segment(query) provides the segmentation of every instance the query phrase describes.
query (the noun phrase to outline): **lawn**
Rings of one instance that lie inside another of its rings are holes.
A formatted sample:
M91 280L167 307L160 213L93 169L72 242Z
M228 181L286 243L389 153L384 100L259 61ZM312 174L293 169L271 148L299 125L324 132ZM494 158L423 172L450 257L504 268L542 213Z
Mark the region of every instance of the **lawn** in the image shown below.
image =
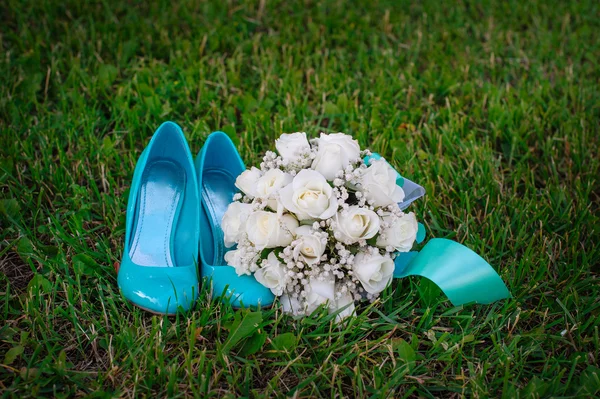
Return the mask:
M0 5L0 393L4 397L56 396L125 397L507 397L587 397L600 393L600 39L600 4L596 2L433 2L384 1L344 2L191 1L103 2L4 0ZM154 316L132 306L119 295L113 264L120 259L125 231L126 200L135 162L157 126L166 119L180 123L195 154L212 131L223 130L234 139L247 163L255 165L282 132L347 132L365 146L384 155L402 174L426 187L426 197L410 207L427 228L428 237L448 237L469 246L489 261L503 278L514 297L491 305L454 306L429 283L415 278L395 280L376 304L362 303L358 317L339 328L325 312L299 321L282 314L279 308L239 311L211 299L206 281L193 312L171 318ZM235 321L252 324L246 337L237 337L230 328Z

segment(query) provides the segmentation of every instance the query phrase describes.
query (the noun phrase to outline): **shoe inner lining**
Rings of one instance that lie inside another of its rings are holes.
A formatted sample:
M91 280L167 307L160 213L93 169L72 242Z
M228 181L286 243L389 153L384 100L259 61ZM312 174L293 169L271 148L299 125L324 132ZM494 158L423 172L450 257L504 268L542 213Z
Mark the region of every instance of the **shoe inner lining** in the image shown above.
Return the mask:
M156 160L147 165L142 178L137 200L136 217L131 243L129 256L134 263L143 266L159 266L170 267L174 266L174 249L173 241L174 231L182 204L186 185L185 169L177 163L169 160Z
M201 220L203 224L202 228L208 228L211 233L211 238L204 236L201 244L203 247L206 258L211 265L217 266L226 265L224 258L225 253L227 249L224 244L224 234L221 228L221 223L223 216L233 199L233 195L237 192L235 185L235 179L229 172L222 169L205 169L203 176Z

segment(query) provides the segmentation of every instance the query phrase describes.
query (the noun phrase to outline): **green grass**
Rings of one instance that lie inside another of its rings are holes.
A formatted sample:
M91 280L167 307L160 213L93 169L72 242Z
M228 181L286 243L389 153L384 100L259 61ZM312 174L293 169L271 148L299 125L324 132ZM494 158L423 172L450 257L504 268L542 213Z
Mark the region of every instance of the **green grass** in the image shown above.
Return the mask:
M53 396L136 397L192 396L401 397L588 397L600 391L600 181L600 6L597 1L567 2L362 2L193 2L122 2L107 0L97 3L4 0L0 5L0 394L5 397ZM173 318L156 317L133 307L119 295L113 265L120 257L124 235L126 196L136 160L156 127L165 119L180 122L195 153L212 130L224 130L234 138L248 164L255 164L282 131L343 131L354 135L362 146L384 154L403 174L425 186L428 195L412 207L432 237L453 238L483 255L504 278L514 297L488 306L474 305L455 308L432 287L419 279L395 281L376 305L361 304L358 317L338 330L326 314L296 322L276 308L236 316L251 321L252 338L235 342L228 331L236 311L209 298L205 287L193 312ZM248 344L264 341L264 345L251 355Z

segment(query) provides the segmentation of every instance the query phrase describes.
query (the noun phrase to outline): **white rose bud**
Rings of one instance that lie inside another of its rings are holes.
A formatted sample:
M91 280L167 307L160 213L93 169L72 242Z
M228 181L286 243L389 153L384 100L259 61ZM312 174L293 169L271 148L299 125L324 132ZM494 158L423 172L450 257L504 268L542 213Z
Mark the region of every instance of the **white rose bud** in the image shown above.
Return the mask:
M346 308L336 315L336 322L340 322L348 317L352 316L355 311L355 308L353 296L349 293L346 293L336 300L333 303L330 307L329 314L333 313L343 308Z
M325 250L325 246L322 242L321 239L314 235L310 226L305 225L297 228L296 231L297 239L299 242L294 249L293 256L295 261L303 260L307 264L311 265L319 262Z
M334 281L320 281L316 279L312 279L309 283L309 292L306 298L307 306L307 314L311 314L321 305L325 303L334 301Z
M352 136L343 133L329 134L321 134L318 140L318 150L317 155L312 164L312 168L322 174L328 180L333 181L339 171L345 168L352 161L360 158L360 147L357 141L352 138Z
M267 265L260 268L255 272L254 276L259 283L268 288L277 296L281 296L286 285L287 279L286 270L273 251L267 256Z
M280 296L279 300L283 308L283 313L290 314L296 316L300 315L304 315L304 310L299 300L286 294Z
M283 159L289 161L294 161L301 154L306 152L310 150L310 145L307 138L306 133L302 132L296 132L298 133L286 134L282 134L279 139L276 140L276 146L277 150Z
M243 172L237 177L235 182L235 186L248 196L253 198L257 196L257 192L256 188L258 179L261 177L262 173L260 170L253 166L252 168Z
M373 206L378 207L385 206L403 201L404 197L404 192L400 186L396 185L397 173L389 164L383 160L374 160L370 166L365 170L362 176L360 184L366 194L368 199L373 201Z
M293 179L292 183L281 189L279 192L281 202L284 207L295 214L300 220L311 219L327 219L333 216L337 212L338 203L332 188L321 174L313 170L303 169Z
M234 267L238 276L245 274L249 274L245 269L242 264L241 258L241 254L240 250L232 250L225 253L224 258L225 262L230 266Z
M248 218L252 211L252 205L238 202L233 202L228 206L227 210L223 216L221 224L221 227L224 233L224 242L226 247L230 247L239 241L240 235L245 229L245 225Z
M380 220L376 213L368 209L357 206L350 206L348 209L340 211L336 214L336 225L334 232L340 232L340 240L346 244L352 244L362 239L369 239L373 237L378 233L380 226Z
M364 289L371 294L377 294L384 290L392 279L395 266L393 260L387 255L383 256L377 253L375 254L369 254L364 252L360 252L355 256L352 269L354 274L361 283Z
M281 188L287 185L292 182L292 177L288 174L279 169L272 169L268 171L256 181L255 191L258 198L266 198L273 194L277 193Z
M257 211L250 215L246 223L246 232L250 241L259 249L281 247L289 245L293 240L297 228L299 223L293 216L286 214L279 216L275 213L264 211Z
M410 212L397 219L391 224L391 217L387 216L383 218L384 222L388 222L389 226L383 230L381 235L377 239L376 246L383 247L391 246L399 252L407 252L411 250L416 238L418 230L418 223L414 213Z

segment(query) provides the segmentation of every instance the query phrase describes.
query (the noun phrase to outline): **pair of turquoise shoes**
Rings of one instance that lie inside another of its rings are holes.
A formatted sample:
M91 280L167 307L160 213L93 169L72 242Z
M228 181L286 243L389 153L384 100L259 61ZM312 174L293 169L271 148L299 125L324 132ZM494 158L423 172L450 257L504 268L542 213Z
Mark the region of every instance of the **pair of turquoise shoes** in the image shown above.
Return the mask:
M250 306L270 306L275 298L271 291L256 281L253 276L238 276L234 268L227 265L224 259L226 250L223 232L220 226L222 217L237 191L235 184L236 177L246 169L237 149L227 135L221 132L215 132L210 135L194 162L188 144L180 127L172 122L165 122L158 129L141 155L136 165L127 205L125 242L123 255L118 272L118 284L123 295L136 306L153 313L169 315L188 310L194 305L199 293L200 280L207 276L212 282L212 295L226 300L235 307Z

